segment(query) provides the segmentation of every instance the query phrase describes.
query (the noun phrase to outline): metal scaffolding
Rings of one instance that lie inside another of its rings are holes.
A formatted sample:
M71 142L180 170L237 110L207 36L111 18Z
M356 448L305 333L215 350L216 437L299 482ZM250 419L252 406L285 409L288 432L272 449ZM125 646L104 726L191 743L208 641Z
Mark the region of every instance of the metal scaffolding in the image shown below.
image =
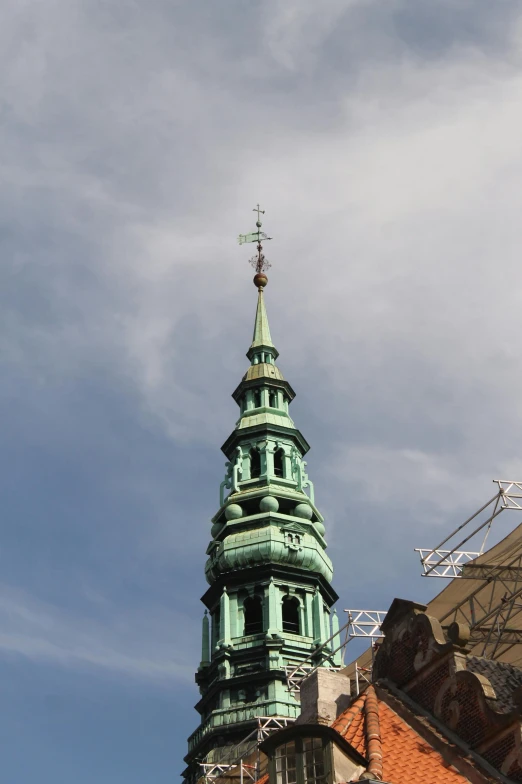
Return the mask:
M356 638L370 638L374 639L383 637L380 627L386 615L386 611L349 609L343 610L348 616L348 627L346 637L346 644Z
M373 645L372 648L372 662L371 666L365 667L361 667L356 660L354 664L354 678L355 696L359 696L361 689L361 679L367 686L371 684L372 680L373 660Z
M439 619L444 627L454 622L466 623L470 629L470 644L477 647L477 654L492 659L504 657L512 647L522 641L522 552L518 552L509 564L504 565L480 565L477 570L473 569L472 574L480 584Z
M387 611L352 609L345 609L348 618L347 622L322 645L308 656L305 660L295 667L286 667L287 685L288 689L294 696L298 694L303 680L308 677L319 668L327 665L329 669L340 670L343 667L332 665L332 658L335 653L342 650L342 660L347 646L353 639L362 638L374 640L383 637L380 627ZM331 641L337 646L331 651L328 646Z
M358 638L372 639L371 648L371 662L368 662L367 666L360 667L356 659L354 667L354 679L355 695L359 695L361 688L361 680L368 685L371 683L372 672L375 652L379 639L382 639L384 635L381 631L380 627L386 615L386 611L370 610L345 609L349 619L348 623L347 644L352 640Z
M515 510L522 511L522 482L496 479L492 481L497 484L498 490L496 494L434 548L430 550L418 548L414 551L419 552L424 576L444 578L459 578L464 576L466 565L483 554L493 521L504 510ZM451 549L447 550L441 548L478 518L480 524L472 530L468 528L465 537ZM460 548L485 529L485 534L478 552ZM484 512L485 519L480 520Z
M256 726L241 742L227 750L219 761L200 762L200 779L204 780L205 784L214 784L217 780L232 779L239 780L239 784L257 781L261 773L259 746L261 742L273 732L283 729L293 723L294 719L286 717L268 717L260 716L255 718Z
M511 649L522 642L522 534L514 532L491 550L485 552L485 546L493 521L505 510L522 511L522 482L503 480L494 480L498 487L497 493L476 512L432 550L419 549L424 576L457 578L454 588L445 589L431 604L430 609L441 608L435 614L445 629L453 622L464 623L470 628L470 646L474 654L489 658L517 662L522 656ZM460 549L483 530L484 537L478 552ZM467 533L462 540L451 549L440 549L465 528ZM467 583L460 581L475 581Z

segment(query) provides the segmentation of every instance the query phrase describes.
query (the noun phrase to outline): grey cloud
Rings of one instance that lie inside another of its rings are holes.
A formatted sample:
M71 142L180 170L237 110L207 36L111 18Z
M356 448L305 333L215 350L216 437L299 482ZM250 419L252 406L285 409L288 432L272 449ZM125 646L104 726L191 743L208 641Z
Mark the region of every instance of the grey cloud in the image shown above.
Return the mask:
M58 663L75 668L96 667L110 670L121 675L150 679L162 679L165 684L192 680L193 662L182 654L193 652L191 648L182 650L176 645L176 624L182 620L173 613L161 612L158 606L140 612L116 614L102 602L105 618L89 619L86 614L83 619L78 619L68 612L3 585L0 612L3 620L0 638L0 652L18 654L40 662ZM97 593L95 602L99 611L100 597ZM190 626L190 620L183 618L184 627ZM87 597L92 600L92 592Z
M484 3L443 4L434 23L427 4L328 3L319 11L310 3L236 4L234 16L217 15L215 4L204 4L201 20L195 7L159 3L105 6L58 2L9 6L11 21L2 34L16 43L6 48L3 141L6 159L0 198L8 220L2 238L10 276L6 286L2 351L6 368L23 367L33 381L51 380L66 408L59 381L98 374L137 397L143 419L162 429L180 448L211 447L220 473L219 445L233 426L236 411L229 395L245 368L255 300L245 250L235 246L235 235L250 228L252 206L260 199L267 208L266 227L275 238L267 253L274 263L267 295L269 314L284 373L297 388L296 419L314 445L313 460L334 520L347 504L372 503L377 516L382 509L356 487L365 461L380 472L399 455L417 454L438 470L437 493L456 465L464 465L472 487L497 468L516 464L520 425L520 384L515 343L519 322L520 83L516 51L520 25L513 3L497 6L494 26ZM353 468L330 481L327 459L332 445ZM408 459L395 465L399 484L412 468ZM159 492L160 518L170 525L168 503ZM419 472L417 482L430 490L430 472Z

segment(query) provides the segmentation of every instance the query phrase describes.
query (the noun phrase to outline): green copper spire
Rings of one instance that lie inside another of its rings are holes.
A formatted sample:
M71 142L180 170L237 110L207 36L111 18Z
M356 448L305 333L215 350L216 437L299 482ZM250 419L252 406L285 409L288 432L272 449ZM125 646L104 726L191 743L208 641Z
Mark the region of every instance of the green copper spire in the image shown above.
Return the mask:
M256 364L260 362L266 362L270 363L278 357L278 353L272 341L264 299L263 288L259 285L259 292L252 343L247 354L252 364Z
M262 346L269 347L273 347L266 309L264 301L263 290L260 288L259 292L253 337L251 348L257 348Z
M340 666L340 660L330 640L338 637L339 621L330 611L338 597L331 585L333 569L328 556L324 520L315 502L314 487L309 475L305 458L310 446L289 415L289 407L296 395L276 363L278 353L272 341L264 299L264 289L268 281L265 271L270 266L263 255L261 241L268 238L260 231L262 210L257 206L257 231L239 237L240 244L257 241L257 253L251 261L255 269L254 283L258 292L253 338L247 354L250 364L232 395L239 408L239 418L221 449L226 457L225 474L219 488L219 506L212 519L205 571L208 587L202 599L207 611L202 624L202 657L196 676L201 695L196 707L201 717L199 726L189 738L185 784L196 784L202 773L201 762L210 765L221 760L257 728L257 717L297 718L301 704L287 682L287 671L299 665Z

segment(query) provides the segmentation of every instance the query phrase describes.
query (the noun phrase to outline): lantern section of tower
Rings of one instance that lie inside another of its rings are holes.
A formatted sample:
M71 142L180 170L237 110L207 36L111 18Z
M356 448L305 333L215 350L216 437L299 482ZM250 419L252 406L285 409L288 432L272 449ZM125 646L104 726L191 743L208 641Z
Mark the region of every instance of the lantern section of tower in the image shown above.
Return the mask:
M300 711L298 696L289 690L286 680L287 669L314 660L314 651L321 666L339 666L340 653L330 655L333 644L324 645L339 627L330 610L338 597L331 585L333 566L326 552L325 525L315 503L313 484L308 475L305 458L309 445L290 417L289 406L296 395L276 364L278 352L272 341L264 299L265 274L257 273L254 279L258 292L253 338L247 356L251 364L232 395L239 408L239 419L222 449L226 457L225 476L220 486L219 509L212 520L205 572L209 587L202 599L206 609L203 621L201 662L196 674L201 697L196 707L201 717L200 725L189 739L186 778L195 781L198 760L219 758L219 750L241 741L255 725L257 716L296 718Z

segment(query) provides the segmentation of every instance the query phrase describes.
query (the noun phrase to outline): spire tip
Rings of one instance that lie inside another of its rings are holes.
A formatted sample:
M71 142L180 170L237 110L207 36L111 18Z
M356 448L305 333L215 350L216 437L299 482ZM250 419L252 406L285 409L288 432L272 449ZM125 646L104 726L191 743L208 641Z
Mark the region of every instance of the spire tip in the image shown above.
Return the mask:
M262 241L272 239L261 231L262 223L259 216L266 211L260 209L259 203L253 211L257 212L257 219L256 223L257 231L252 232L243 235L239 235L238 240L239 244L254 242L257 243L257 253L254 257L250 259L250 264L254 267L256 274L254 278L254 284L260 292L267 285L268 279L264 272L271 266L270 262L266 259L263 253Z

